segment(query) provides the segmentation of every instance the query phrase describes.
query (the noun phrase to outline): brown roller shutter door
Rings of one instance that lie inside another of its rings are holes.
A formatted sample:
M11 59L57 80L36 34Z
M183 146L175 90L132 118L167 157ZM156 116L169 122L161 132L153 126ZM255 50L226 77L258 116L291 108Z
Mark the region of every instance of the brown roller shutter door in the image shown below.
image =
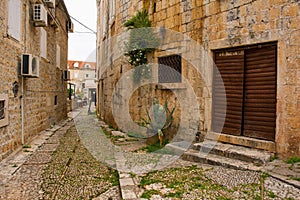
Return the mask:
M213 106L213 126L218 125L223 117L224 107L226 106L226 116L222 132L228 134L241 135L242 112L243 94L244 62L244 58L243 51L229 51L227 52L220 52L215 54L215 64L217 65L218 69L223 81L224 87L222 87L221 79L217 79L219 78L216 72L214 73ZM222 88L225 88L227 105L223 105L225 104L222 97L223 93ZM212 128L215 129L215 127Z
M222 133L236 135L241 135L249 137L274 141L275 137L276 119L276 90L277 64L276 54L277 44L268 44L266 45L252 46L243 48L218 51L215 52L215 62L223 80L226 93L227 103L225 123L223 128ZM225 103L218 99L221 95L220 84L217 80L217 73L214 73L213 92L213 104L212 127L214 131L214 124L220 123L222 115L222 109Z
M270 140L275 140L276 114L276 82L277 78L276 67L276 46L272 45L274 46L269 46L260 48L245 50L245 72L244 117L244 131L243 135L256 138Z

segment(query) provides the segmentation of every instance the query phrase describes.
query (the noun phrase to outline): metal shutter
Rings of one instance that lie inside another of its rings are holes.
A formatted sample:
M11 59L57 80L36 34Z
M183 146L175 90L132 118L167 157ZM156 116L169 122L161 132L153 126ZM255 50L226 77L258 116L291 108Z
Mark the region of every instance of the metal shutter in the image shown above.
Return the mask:
M276 45L272 45L259 48L251 49L245 51L245 78L244 111L244 128L243 135L260 139L275 140L276 114L276 75L277 77L276 68Z
M243 50L235 50L231 51L223 51L215 53L215 63L223 80L224 86L225 87L227 105L228 106L224 105L226 102L223 102L224 91L221 90L222 86L220 79L217 74L214 70L213 93L213 106L212 127L213 131L217 131L217 128L223 120L224 116L224 108L226 108L226 116L223 128L222 133L237 135L241 135L242 117L243 92L244 62L244 54Z

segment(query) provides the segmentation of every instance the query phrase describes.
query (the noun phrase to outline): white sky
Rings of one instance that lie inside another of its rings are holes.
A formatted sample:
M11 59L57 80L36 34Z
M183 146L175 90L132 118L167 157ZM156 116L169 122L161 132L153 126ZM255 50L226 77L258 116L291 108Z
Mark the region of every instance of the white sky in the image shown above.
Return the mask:
M71 20L74 24L74 33L69 33L69 39L68 58L69 60L90 61L96 62L96 35L89 30L85 28L78 23L73 19ZM96 31L97 15L96 0L64 0L67 8L70 15L88 27L95 31ZM77 33L79 32L90 32L88 33Z

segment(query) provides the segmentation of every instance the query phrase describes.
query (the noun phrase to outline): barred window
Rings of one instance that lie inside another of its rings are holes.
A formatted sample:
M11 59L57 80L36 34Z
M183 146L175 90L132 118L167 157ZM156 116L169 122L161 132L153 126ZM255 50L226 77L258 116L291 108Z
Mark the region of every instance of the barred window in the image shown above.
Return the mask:
M159 67L158 68L158 75L159 83L180 83L182 80L181 74L182 72L182 65L181 56L179 55L170 55L172 56L159 57L158 60Z

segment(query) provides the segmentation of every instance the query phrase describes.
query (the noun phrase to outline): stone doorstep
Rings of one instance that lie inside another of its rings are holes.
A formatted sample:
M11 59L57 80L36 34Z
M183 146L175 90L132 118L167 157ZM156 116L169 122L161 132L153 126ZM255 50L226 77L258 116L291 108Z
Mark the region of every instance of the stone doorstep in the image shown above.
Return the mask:
M258 139L248 137L231 135L227 134L217 133L213 132L209 132L205 137L207 140L211 140L216 141L237 145L249 147L254 149L258 149L263 150L270 152L276 152L275 146L275 142Z
M198 162L206 164L221 166L228 168L236 169L240 170L244 170L261 171L262 167L257 166L251 163L222 156L213 154L210 154L202 152L192 149L190 149L182 155L182 159L193 162Z
M222 143L214 141L208 140L205 141L200 143L197 143L193 145L193 149L196 150L206 153L213 154L226 157L226 158L230 158L239 160L260 165L263 165L269 162L270 158L275 155L272 153L256 149L251 149L251 148Z

